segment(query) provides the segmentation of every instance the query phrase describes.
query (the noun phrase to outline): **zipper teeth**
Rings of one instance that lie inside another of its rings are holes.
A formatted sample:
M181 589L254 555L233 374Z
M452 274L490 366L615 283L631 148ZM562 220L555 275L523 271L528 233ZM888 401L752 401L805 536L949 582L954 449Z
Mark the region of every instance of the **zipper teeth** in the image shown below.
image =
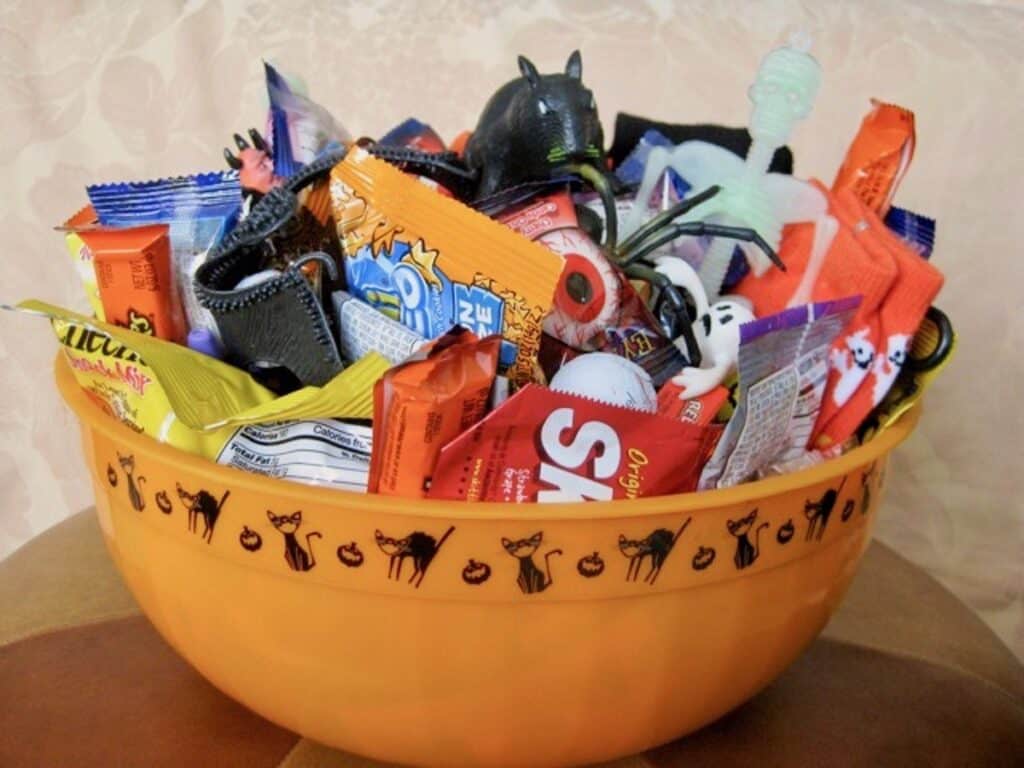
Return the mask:
M294 270L287 270L279 276L241 291L219 288L221 284L246 254L246 249L259 247L272 233L283 226L294 216L299 204L296 192L326 173L346 155L343 150L319 158L290 179L286 186L272 190L257 203L248 217L211 252L210 258L197 272L194 282L199 303L216 315L232 314L262 304L285 290L292 289L308 319L314 340L324 351L333 348L333 342L321 307L301 274ZM326 362L333 362L333 355L325 354L320 358Z

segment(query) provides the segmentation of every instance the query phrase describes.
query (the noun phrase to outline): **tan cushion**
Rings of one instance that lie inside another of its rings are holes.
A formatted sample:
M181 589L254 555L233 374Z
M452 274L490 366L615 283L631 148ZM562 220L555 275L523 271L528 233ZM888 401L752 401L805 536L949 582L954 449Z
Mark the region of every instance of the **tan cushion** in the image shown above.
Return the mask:
M616 768L709 765L719 766L904 765L996 766L1024 765L1024 668L976 617L932 579L881 544L872 544L844 605L819 641L771 687L745 706L691 737L612 765ZM0 766L198 765L307 768L359 768L380 765L315 744L268 723L219 693L173 653L136 609L107 558L93 513L85 512L41 535L0 565Z

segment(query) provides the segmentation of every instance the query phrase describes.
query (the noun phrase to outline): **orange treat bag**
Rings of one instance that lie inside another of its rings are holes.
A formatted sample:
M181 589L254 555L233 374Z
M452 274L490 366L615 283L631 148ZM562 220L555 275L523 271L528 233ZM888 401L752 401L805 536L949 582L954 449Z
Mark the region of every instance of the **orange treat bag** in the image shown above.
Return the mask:
M850 192L838 195L837 212L854 232L858 242L880 263L885 260L894 266L896 276L877 311L878 335L869 349L859 340L855 340L862 349L858 360L849 335L845 339L850 355L833 350L826 402L830 407L821 411L812 441L812 448L826 448L844 441L853 435L874 407L880 403L898 375L906 358L908 345L943 283L943 275L911 247L891 232L873 210ZM843 387L844 379L850 376L850 363L856 362L858 385L851 392ZM838 394L846 395L840 404Z
M532 380L541 338L541 320L549 309L563 265L562 257L460 203L436 193L422 183L360 149L354 149L331 171L331 190L335 219L344 254L348 292L429 339L436 338L457 324L470 329L480 338L498 333L502 338L500 363L515 384Z
M897 277L897 269L892 254L872 240L858 238L856 230L860 214L851 213L849 202L860 204L853 191L831 194L819 182L814 181L829 200L829 214L837 219L839 226L811 290L812 301L819 302L860 294L862 300L850 323L834 344L830 354L830 370L812 445L820 428L842 408L869 376L876 351L882 343L880 309ZM801 224L787 227L780 250L781 256L789 268L786 272L771 270L761 277L748 276L738 286L736 292L749 298L758 317L763 317L783 311L806 270L813 243L814 224Z
M870 208L882 217L887 213L896 189L905 174L913 156L916 138L913 112L906 109L872 99L872 110L864 118L832 185L833 192L850 189Z
M374 435L368 489L381 494L414 497L425 497L438 456L443 446L483 418L496 373L501 339L498 335L481 339L463 328L456 328L420 350L405 362L388 371L374 386Z
M168 225L159 225L116 229L106 228L78 232L79 237L92 253L99 293L106 320L114 324L166 340L184 343L186 332L184 316L173 280Z

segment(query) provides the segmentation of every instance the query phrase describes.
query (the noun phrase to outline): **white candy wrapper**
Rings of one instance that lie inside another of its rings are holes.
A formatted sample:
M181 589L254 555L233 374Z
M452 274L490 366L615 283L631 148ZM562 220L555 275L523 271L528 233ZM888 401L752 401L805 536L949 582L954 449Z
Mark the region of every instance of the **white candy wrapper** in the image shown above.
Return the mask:
M400 323L384 315L369 305L343 291L336 291L331 295L338 325L339 344L342 357L349 362L358 360L371 351L377 352L393 364L397 364L408 358L427 341L424 337Z
M283 422L275 424L246 425L238 429L224 445L216 459L219 464L294 482L330 487L361 493L366 493L372 444L372 428L329 419Z

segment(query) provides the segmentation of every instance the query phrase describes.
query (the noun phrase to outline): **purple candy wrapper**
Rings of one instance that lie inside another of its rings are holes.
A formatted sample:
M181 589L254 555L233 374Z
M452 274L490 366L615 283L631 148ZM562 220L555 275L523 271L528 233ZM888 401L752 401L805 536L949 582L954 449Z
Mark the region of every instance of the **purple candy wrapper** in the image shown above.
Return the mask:
M770 464L795 460L804 454L820 409L828 374L828 355L833 343L851 319L861 300L860 295L839 300L803 305L740 326L737 407L712 457L703 470L699 486L701 490L734 486L750 478Z

